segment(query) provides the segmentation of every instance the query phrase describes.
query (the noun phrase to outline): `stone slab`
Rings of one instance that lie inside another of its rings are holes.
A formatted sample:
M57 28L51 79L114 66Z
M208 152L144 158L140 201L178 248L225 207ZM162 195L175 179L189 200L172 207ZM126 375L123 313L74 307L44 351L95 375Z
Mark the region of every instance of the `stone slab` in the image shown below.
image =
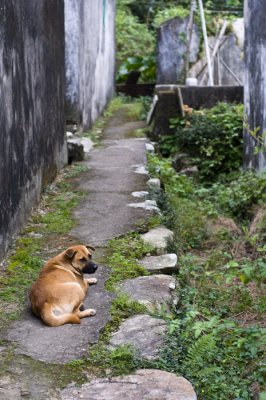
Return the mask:
M154 211L158 213L160 212L159 207L158 209L156 201L152 200L146 200L143 202L135 203L131 203L127 205L127 206L135 208L138 208L149 211Z
M152 178L148 180L147 183L148 187L151 188L160 188L161 184L160 179L156 178Z
M159 256L148 256L141 260L139 263L146 268L149 273L154 274L171 274L175 272L177 272L178 268L177 267L177 255L173 253L174 254L166 254Z
M165 306L168 308L170 304L172 304L175 299L173 290L175 287L175 279L168 275L155 275L151 276L138 277L133 279L127 279L117 286L121 291L127 294L131 299L136 300L140 303L146 306L148 310L153 311L156 309L160 309Z
M157 358L161 347L163 346L164 340L164 336L167 330L166 321L144 314L133 316L127 319L120 325L119 330L112 335L110 342L112 348L122 345L130 344L136 349L139 356L151 360Z
M64 389L61 393L62 400L76 400L80 399L93 400L165 400L196 400L197 398L196 394L190 382L182 377L178 377L174 374L167 372L153 369L137 370L134 374L121 377L105 378L92 380L90 383L85 384L80 387L71 387Z
M68 324L57 327L49 327L44 325L42 321L31 314L30 307L26 310L22 320L17 321L12 324L7 334L7 339L19 344L16 350L19 354L23 354L41 361L63 363L88 355L88 346L98 341L100 331L110 319L109 310L111 302L114 297L113 293L105 291L104 284L109 272L103 267L99 266L97 273L93 275L98 278L98 283L90 287L84 303L85 308L96 308L96 316L82 319L80 325Z
M163 226L159 226L155 228L142 235L141 236L144 242L152 246L156 249L158 253L162 254L166 249L168 240L172 240L173 238L173 232L165 227Z

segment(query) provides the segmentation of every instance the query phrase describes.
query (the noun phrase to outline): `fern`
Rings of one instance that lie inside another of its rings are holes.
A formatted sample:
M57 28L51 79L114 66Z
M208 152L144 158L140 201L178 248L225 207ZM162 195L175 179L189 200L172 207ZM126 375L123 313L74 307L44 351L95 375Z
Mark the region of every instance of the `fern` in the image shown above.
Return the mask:
M201 362L209 356L213 351L216 347L216 343L215 340L214 335L215 334L212 333L202 336L188 349L187 353L187 357L192 363L196 363Z

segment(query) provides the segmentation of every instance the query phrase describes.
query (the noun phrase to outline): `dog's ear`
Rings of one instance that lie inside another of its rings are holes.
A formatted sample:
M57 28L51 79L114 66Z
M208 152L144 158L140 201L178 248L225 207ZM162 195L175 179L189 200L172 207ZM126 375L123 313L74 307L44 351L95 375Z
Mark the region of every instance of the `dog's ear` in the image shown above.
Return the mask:
M95 248L94 247L90 245L86 245L85 247L89 250L95 251Z
M66 250L65 253L65 257L68 259L73 259L73 258L77 252L77 251L70 248Z

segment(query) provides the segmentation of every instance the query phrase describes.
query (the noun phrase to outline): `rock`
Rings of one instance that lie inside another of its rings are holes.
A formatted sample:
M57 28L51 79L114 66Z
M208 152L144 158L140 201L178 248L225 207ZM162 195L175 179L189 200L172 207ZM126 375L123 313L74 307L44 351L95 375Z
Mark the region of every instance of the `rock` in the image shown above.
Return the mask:
M198 172L198 167L196 166L193 166L185 168L180 171L180 174L183 174L187 176L192 176L197 175L199 171Z
M133 346L141 357L146 358L150 360L157 358L159 351L163 344L164 340L164 334L166 333L167 327L165 321L157 318L154 318L148 315L143 314L131 317L127 319L120 325L119 330L112 335L110 342L111 347L117 347L117 346L129 344Z
M146 143L145 146L146 146L146 150L147 152L154 153L155 149L153 144L150 143Z
M159 207L158 209L156 201L152 200L145 200L144 202L136 203L131 203L127 205L127 206L135 208L141 208L148 211L153 211L160 212Z
M61 391L61 400L77 400L83 398L87 400L126 400L196 400L197 397L191 383L183 377L177 377L175 374L154 369L144 369L142 370L138 370L133 374L128 376L107 378L94 379L89 383L84 384L80 387L71 388L67 388Z
M175 279L168 275L153 275L151 276L138 277L133 279L128 279L124 281L118 286L122 293L126 293L131 299L136 300L140 303L146 306L149 311L154 311L154 309L160 310L164 306L169 307L173 302L175 295L170 289L169 285L175 285Z
M138 174L147 175L148 175L148 171L146 169L145 165L134 165L135 169L135 171L134 172Z
M177 265L177 255L175 254L163 254L165 255L157 256L152 256L146 257L142 260L138 262L146 268L149 273L154 274L171 274L177 271L178 270Z
M187 33L188 18L182 19L177 17L169 20L164 23L158 28L157 55L157 84L165 84L184 83L185 56L187 49L186 40L183 40ZM190 62L195 62L199 53L200 39L197 25L193 24L192 40L190 50Z
M91 139L89 138L82 137L80 141L83 147L85 155L89 153L93 148L94 145Z
M184 153L177 153L174 158L172 164L173 168L178 172L179 172L184 169L188 168L192 165L192 161L190 159L188 154Z
M148 180L147 183L148 187L151 188L160 188L161 182L160 184L160 179L156 178L152 178Z
M72 138L67 140L68 158L68 163L70 164L73 162L79 161L83 161L85 156L84 152L84 148L79 138Z
M149 193L146 191L134 191L136 192L132 192L131 194L133 197L140 198L145 198Z
M168 241L171 241L173 238L173 232L165 227L164 226L160 226L153 229L146 233L141 235L141 237L144 242L144 243L148 244L152 246L156 249L158 254L163 254L167 246Z
M88 153L92 150L93 146L93 141L92 143L91 139L87 138L70 137L67 141L68 155L69 164L76 161L82 161L87 157Z

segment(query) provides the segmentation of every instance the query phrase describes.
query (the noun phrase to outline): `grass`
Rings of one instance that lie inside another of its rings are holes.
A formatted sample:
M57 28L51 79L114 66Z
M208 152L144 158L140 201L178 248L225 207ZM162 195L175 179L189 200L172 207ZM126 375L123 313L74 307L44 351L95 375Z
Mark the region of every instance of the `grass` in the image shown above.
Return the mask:
M108 244L107 251L108 253L106 261L111 270L110 275L106 283L106 288L109 290L115 290L115 286L120 282L126 279L136 278L135 277L148 275L147 270L138 263L138 260L142 258L153 250L151 246L147 245L143 242L138 234L130 234L123 237L116 239L110 240Z

